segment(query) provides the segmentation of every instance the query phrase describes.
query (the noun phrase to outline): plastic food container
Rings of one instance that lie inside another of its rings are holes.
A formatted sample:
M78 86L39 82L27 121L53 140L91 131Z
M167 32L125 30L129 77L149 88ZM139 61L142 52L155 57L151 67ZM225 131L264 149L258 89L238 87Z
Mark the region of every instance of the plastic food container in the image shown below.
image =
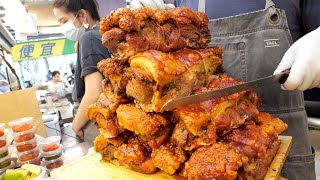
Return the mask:
M49 161L43 161L44 164L48 170L55 169L60 167L64 164L63 157L62 155L61 157L60 157L57 159Z
M33 159L34 159L39 156L40 153L38 145L37 147L31 150L23 152L17 152L18 158L19 161L22 162L29 161Z
M35 138L35 127L32 128L26 131L17 133L13 133L14 141L17 142L21 142L30 140L34 138Z
M42 165L41 164L41 157L39 153L38 156L32 159L25 161L21 161L19 158L17 162L21 165L26 164Z
M7 145L1 148L0 149L0 160L3 160L1 159L9 155L8 146Z
M4 123L0 123L0 137L4 136L4 132L5 124Z
M61 137L59 136L53 136L49 137L45 139L40 140L39 143L43 152L48 152L56 150L60 147L60 143Z
M0 169L4 169L12 164L11 163L11 162L9 158L11 157L8 155L0 159Z
M1 136L0 139L0 148L4 147L4 145L5 147L7 143L6 142L6 137L5 136Z
M33 138L33 139L26 141L21 142L17 142L15 143L17 151L19 152L23 152L31 150L37 147L37 145L36 138Z
M43 157L45 161L49 161L57 159L61 157L62 155L62 153L63 149L61 145L60 144L59 148L53 151L46 152L42 152L42 157Z
M33 127L33 122L34 118L32 117L24 117L26 118L22 118L15 120L9 122L9 125L13 132L17 133L29 130Z

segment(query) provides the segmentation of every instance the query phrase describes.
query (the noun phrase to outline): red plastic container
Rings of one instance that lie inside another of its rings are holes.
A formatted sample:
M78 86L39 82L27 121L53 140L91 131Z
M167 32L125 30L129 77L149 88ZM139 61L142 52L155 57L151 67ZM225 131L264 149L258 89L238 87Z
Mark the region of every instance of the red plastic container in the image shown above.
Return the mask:
M34 159L39 156L40 153L38 145L37 147L31 150L23 152L19 152L17 153L18 157L18 160L21 162L29 161L33 159Z
M53 160L57 159L61 157L63 153L62 154L63 149L61 145L60 145L58 149L52 151L44 152L41 153L44 160L47 161Z
M35 127L32 128L26 131L17 133L13 133L15 143L16 142L22 142L30 140L34 138L35 138Z
M48 161L43 161L44 164L48 170L50 170L55 169L60 167L64 164L63 157L62 155L61 157L54 160Z
M60 143L61 137L59 136L52 136L50 137L49 137L45 139L39 140L39 145L40 145L43 152L48 152L56 150L60 147Z
M24 164L28 164L41 165L41 158L40 153L36 158L26 161L22 161L18 160L17 162L22 165Z
M15 120L9 122L9 125L13 132L17 133L22 132L29 130L33 127L33 122L34 118L32 117L24 117L26 118L22 118Z
M16 148L18 152L23 152L31 150L37 147L37 143L36 138L34 138L32 139L27 141L19 142L21 143L17 142L15 144Z

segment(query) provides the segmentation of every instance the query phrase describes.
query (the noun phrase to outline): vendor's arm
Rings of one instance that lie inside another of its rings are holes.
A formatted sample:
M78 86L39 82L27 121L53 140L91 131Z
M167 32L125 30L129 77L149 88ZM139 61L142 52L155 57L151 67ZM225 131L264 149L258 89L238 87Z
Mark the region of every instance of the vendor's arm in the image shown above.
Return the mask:
M320 87L320 27L315 30L307 34L298 40L288 49L274 73L275 74L279 73L284 70L291 68L289 77L283 85L283 88L287 90L300 90L302 91L316 87Z
M87 107L92 104L98 100L99 96L102 92L102 88L101 83L103 79L103 78L100 72L96 71L96 72L89 74L84 77L85 85L85 93L83 98L79 106L76 116L73 121L72 126L73 131L82 139L83 139L83 134L82 129L84 126L88 121L88 119L85 114Z

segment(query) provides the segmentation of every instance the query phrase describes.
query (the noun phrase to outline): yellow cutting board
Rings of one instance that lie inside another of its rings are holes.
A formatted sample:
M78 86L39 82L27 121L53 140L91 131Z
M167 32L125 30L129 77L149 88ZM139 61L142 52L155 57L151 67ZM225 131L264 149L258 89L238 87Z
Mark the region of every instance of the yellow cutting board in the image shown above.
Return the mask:
M144 174L133 171L122 166L117 166L110 163L100 162L101 155L97 153L93 154L87 155L77 161L68 164L50 173L51 177L54 177L60 180L107 180L111 179L128 180L142 180L151 179L162 180L167 179L165 180L175 179L174 177L167 174L162 171L158 171L157 173L153 174ZM266 180L278 180L280 172L291 145L292 140L292 136L280 136L281 144L277 154L274 159L265 177Z

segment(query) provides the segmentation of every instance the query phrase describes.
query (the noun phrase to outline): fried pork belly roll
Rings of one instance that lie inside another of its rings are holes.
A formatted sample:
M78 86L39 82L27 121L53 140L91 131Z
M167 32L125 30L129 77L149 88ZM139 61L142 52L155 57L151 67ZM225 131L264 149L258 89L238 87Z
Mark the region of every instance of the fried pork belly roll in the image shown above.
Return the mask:
M159 51L151 50L139 53L129 59L130 66L127 70L129 78L126 88L126 92L127 96L134 98L136 104L141 107L144 111L149 112L153 111L158 112L164 103L170 99L182 96L190 95L195 89L206 85L209 79L209 76L215 72L221 66L222 62L221 58L222 54L214 55L215 49L210 47L209 49L199 50L183 49L173 53L167 54ZM220 52L217 49L216 52Z
M161 126L165 126L167 125L167 121L165 117L162 114L158 113L148 113L143 111L142 109L138 108L133 104L121 104L116 111L119 124L122 127L137 134L144 135L152 135L156 133L160 127Z
M100 153L102 157L102 161L109 162L111 162L115 164L119 164L114 156L114 152L116 151L118 147L127 142L128 138L133 135L130 133L132 132L126 131L113 138L106 138L102 135L101 134L96 137L94 141L94 150L99 153Z
M117 118L115 114L117 107L118 109L119 103L114 103L102 93L96 103L90 105L86 111L86 115L90 120L94 121L101 134L102 134L107 138L111 138L115 137L120 133L124 131L124 129L123 128L119 126Z
M239 174L246 179L263 179L273 158L276 154L280 146L280 142L278 139L278 134L284 131L288 126L278 118L274 118L270 115L266 113L260 113L255 117L254 121L247 122L242 126L221 137L221 140L226 144L232 148L237 150L247 157L249 158L249 162L243 165L243 169Z
M151 156L151 148L137 137L138 136L131 136L128 140L127 144L123 144L117 148L118 149L114 152L114 156L120 164L121 165L126 166L126 167L135 171L147 174L155 173L157 171L157 167L156 167L151 159L150 154Z
M221 180L234 180L237 176L237 171L243 164L248 162L248 158L241 154L239 151L232 149L227 145L221 143L217 143L210 146L206 146L198 148L191 156L189 160L185 164L184 170L179 175L187 179L202 180L212 179Z
M179 7L166 10L161 10L159 9L155 10L145 7L136 10L131 10L127 8L120 8L116 10L110 12L108 16L103 18L100 23L100 34L104 34L107 31L114 27L118 27L122 29L127 32L134 30L139 32L145 25L147 20L151 20L158 24L162 24L169 21L174 23L175 25L180 26L191 24L194 24L197 28L208 27L208 19L206 14L201 12L197 12L185 7Z
M178 121L180 122L177 122L172 133L171 140L173 143L182 148L186 151L191 152L202 146L208 146L213 144L217 141L216 129L215 125L213 123L209 123L206 127L202 127L202 132L198 136L194 135L188 131L186 126L183 121Z
M159 148L162 144L166 143L170 138L170 137L172 130L170 126L160 126L160 128L158 128L157 132L152 135L140 135L142 134L137 135L141 140L147 144L153 149Z
M112 57L114 58L110 58L102 60L97 64L97 66L100 72L102 72L105 77L105 78L102 83L102 88L104 93L110 100L114 102L118 102L122 103L128 101L126 97L125 91L126 83L127 85L126 77L124 74L125 70L129 65L126 60L123 60L118 58Z
M248 91L244 91L229 96L223 97L202 102L183 107L180 107L174 110L174 116L176 120L183 122L187 132L194 136L199 137L206 137L208 132L209 132L207 128L211 125L215 127L215 132L218 136L226 133L233 129L243 125L246 121L250 120L258 114L259 99L256 94ZM207 88L200 88L192 93L195 94L211 90L223 88L242 83L230 77L228 77L224 74L222 74L214 79L213 79ZM173 135L176 135L174 130Z
M102 36L102 42L107 49L115 56L123 58L129 58L137 53L152 49L167 52L174 51L188 47L193 49L206 48L211 39L208 27L208 18L204 13L196 12L184 7L180 7L167 10L153 10L146 8L142 8L138 10L133 10L122 8L111 12L110 15L102 19L100 23L100 32Z
M145 52L137 54L129 59L130 67L131 74L136 77L131 78L134 80L129 80L126 88L126 92L128 96L133 97L140 107L145 111L150 112L159 110L162 105L161 96L164 86L174 81L176 77L177 77L186 71L185 65L172 55L153 50L150 50ZM140 95L144 96L151 94L147 99L147 101L140 104L144 99L139 96Z

